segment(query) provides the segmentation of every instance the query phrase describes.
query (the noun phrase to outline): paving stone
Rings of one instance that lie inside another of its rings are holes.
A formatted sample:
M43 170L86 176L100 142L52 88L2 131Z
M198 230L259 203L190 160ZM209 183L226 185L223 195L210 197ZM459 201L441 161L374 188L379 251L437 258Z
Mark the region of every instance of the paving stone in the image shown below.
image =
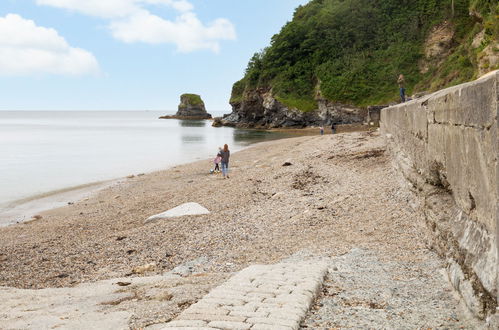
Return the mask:
M216 307L218 308L198 307L194 308L189 308L182 313L183 314L204 314L223 315L227 315L229 314L229 310L224 308Z
M245 300L241 299L233 299L218 297L205 297L207 298L202 298L208 303L213 304L221 306L241 306L246 304L247 303Z
M266 298L275 298L276 296L275 294L267 293L260 293L254 292L250 292L246 294L246 297L255 297L263 299L261 301Z
M260 305L249 303L248 304L241 306L228 306L227 308L231 311L240 311L245 312L243 311L255 312L259 306Z
M236 316L223 315L211 314L192 314L183 312L183 313L176 318L176 320L201 320L210 322L213 321L222 321L239 322L243 322L247 319L246 317Z
M297 322L294 320L275 318L271 318L267 317L265 318L249 318L245 321L248 323L259 324L264 324L280 326L286 326L294 328L295 327L297 328L299 324L299 321ZM301 317L300 320L301 322Z
M305 316L312 302L319 290L327 270L326 265L303 262L295 264L284 263L273 265L253 265L243 270L221 285L214 289L199 301L180 314L177 319L169 323L169 330L173 327L177 321L189 321L204 327L235 330L240 329L264 329L282 330L298 329L300 322Z
M251 328L252 324L250 324L242 322L237 322L219 321L209 322L208 326L215 328L227 330L248 330Z
M271 313L269 312L264 312L246 311L231 311L229 315L232 316L241 316L249 318L252 317L269 317L267 316Z

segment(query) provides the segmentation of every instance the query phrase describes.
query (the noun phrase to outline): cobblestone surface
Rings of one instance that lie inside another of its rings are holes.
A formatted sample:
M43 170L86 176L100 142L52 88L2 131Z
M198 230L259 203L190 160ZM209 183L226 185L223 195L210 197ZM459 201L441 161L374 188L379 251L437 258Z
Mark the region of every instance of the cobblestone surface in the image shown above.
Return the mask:
M299 263L286 262L274 265L253 265L243 270L222 285L213 290L199 301L188 308L174 320L161 327L166 330L179 329L223 329L240 330L254 329L291 330L298 329L299 325L319 291L327 271L327 264L304 262Z

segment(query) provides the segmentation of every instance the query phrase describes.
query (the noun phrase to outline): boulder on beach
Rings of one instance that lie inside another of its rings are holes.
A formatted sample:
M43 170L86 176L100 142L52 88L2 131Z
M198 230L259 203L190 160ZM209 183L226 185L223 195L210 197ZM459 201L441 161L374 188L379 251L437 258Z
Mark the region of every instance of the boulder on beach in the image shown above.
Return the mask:
M168 218L179 217L187 215L197 215L208 214L211 212L199 204L194 202L185 203L180 205L165 212L158 214L152 216L145 220L145 223L147 223Z
M193 119L197 120L202 119L210 119L212 118L211 114L207 113L204 102L199 95L195 94L182 94L180 98L180 102L177 113L172 116L161 116L160 119Z

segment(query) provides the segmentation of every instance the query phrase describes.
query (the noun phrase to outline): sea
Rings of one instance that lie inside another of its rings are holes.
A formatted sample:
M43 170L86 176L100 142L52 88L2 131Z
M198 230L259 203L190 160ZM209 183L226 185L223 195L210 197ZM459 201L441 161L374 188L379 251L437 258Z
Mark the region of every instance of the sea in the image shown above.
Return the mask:
M157 117L174 112L140 111L0 111L0 213L25 201L48 195L52 192L122 177L164 169L198 160L207 159L206 168L207 174L212 166L210 159L214 158L220 147L228 143L231 153L240 150L254 143L288 137L290 133L239 129L227 127L213 128L210 120L193 120L159 119ZM215 117L224 113L211 112Z

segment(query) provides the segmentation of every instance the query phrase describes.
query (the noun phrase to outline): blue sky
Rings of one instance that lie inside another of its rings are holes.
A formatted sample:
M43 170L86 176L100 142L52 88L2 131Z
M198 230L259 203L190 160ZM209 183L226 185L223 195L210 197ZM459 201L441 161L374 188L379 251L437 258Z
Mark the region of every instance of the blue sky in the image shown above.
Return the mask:
M229 98L232 84L241 78L250 57L257 51L269 45L270 39L291 18L295 8L309 0L0 0L0 77L1 95L0 110L176 110L180 94L187 92L200 94L204 100L208 110L230 112Z

